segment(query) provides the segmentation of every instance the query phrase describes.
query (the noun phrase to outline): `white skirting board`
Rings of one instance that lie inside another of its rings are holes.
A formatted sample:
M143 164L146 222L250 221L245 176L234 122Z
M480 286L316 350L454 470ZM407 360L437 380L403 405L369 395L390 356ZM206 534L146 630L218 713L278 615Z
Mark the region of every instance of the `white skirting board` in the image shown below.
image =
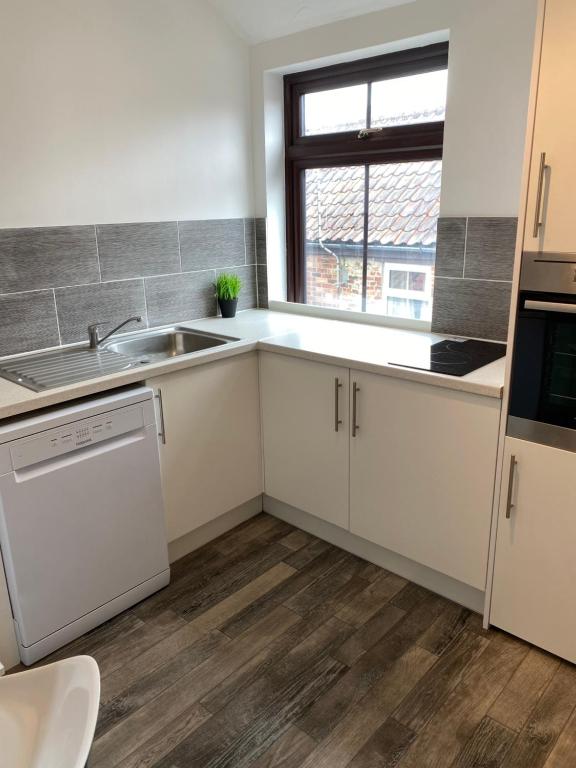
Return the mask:
M354 535L347 531L264 494L262 510L341 548L424 587L482 615L484 603L484 592L476 589L459 581Z
M262 496L259 495L250 500L221 515L217 518L173 541L169 542L168 546L170 563L172 563L244 522L250 518L262 512Z

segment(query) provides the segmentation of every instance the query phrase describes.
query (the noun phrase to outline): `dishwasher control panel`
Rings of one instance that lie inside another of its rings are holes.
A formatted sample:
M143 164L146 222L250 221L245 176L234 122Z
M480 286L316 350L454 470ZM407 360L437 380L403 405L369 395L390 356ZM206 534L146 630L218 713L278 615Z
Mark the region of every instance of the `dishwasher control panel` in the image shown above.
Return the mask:
M145 426L144 408L139 404L103 413L94 417L70 423L60 427L48 430L32 437L23 438L13 441L9 446L13 469L17 470L111 439L136 430Z

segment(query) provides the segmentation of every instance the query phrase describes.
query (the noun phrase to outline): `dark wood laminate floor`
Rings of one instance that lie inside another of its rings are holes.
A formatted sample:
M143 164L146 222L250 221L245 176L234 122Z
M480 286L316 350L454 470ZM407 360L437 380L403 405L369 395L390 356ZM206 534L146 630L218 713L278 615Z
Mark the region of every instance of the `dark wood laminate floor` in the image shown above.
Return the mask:
M171 586L53 655L48 661L83 652L95 656L102 673L102 702L90 768L366 768L574 768L576 764L576 668L503 633L482 631L480 617L438 596L271 517L262 514L174 564Z

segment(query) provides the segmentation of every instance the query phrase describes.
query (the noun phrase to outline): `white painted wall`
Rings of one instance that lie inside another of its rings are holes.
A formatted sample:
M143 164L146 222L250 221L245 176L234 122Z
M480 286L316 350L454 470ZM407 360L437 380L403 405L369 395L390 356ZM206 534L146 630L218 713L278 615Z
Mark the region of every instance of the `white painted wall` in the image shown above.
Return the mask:
M0 0L0 87L2 114L0 121L0 227L242 216L252 214L252 177L249 48L203 0Z
M449 77L441 209L443 216L514 216L518 213L523 152L537 4L537 0L420 0L410 4L328 25L260 44L252 49L253 108L254 112L255 194L257 215L269 214L273 238L277 229L277 207L282 185L273 186L282 171L282 157L273 133L276 124L282 73L338 61L353 59L450 37ZM268 144L268 169L265 165L264 139Z

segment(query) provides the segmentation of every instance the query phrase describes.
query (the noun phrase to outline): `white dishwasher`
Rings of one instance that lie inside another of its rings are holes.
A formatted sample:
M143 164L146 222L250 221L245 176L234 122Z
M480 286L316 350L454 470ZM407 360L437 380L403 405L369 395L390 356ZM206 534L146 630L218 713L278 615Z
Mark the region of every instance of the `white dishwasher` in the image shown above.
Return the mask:
M29 665L168 584L170 575L163 511L160 470L153 393L151 389L140 386L6 423L0 427L0 542L21 658L24 663Z

